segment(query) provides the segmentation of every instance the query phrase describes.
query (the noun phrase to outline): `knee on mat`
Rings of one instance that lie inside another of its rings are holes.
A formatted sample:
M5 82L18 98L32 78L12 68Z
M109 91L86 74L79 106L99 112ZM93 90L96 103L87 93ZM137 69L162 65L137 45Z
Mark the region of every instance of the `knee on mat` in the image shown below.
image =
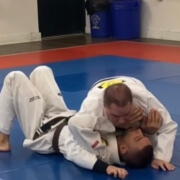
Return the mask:
M33 70L33 71L30 75L30 79L32 79L35 74L36 76L37 72L39 74L40 73L44 73L48 71L49 73L49 71L52 72L52 71L48 66L42 65L43 66L39 66Z
M23 72L19 71L13 71L11 72L6 76L5 81L8 80L14 80L15 81L20 80L20 81L24 79L27 79L27 77Z

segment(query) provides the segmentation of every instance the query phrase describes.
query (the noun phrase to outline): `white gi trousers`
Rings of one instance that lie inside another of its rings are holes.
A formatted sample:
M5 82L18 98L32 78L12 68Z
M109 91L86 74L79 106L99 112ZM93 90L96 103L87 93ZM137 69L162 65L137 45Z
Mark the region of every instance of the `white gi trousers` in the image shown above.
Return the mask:
M0 95L0 132L5 134L9 134L13 123L14 118L17 117L21 128L25 136L24 146L41 153L50 153L54 152L52 145L52 137L55 131L55 127L48 133L37 139L33 141L32 139L36 130L43 124L55 118L60 116L67 117L72 116L76 111L70 111L66 106L64 102L63 97L60 90L55 81L52 70L45 66L40 66L35 69L30 75L30 79L23 73L19 71L15 71L8 74L5 79Z

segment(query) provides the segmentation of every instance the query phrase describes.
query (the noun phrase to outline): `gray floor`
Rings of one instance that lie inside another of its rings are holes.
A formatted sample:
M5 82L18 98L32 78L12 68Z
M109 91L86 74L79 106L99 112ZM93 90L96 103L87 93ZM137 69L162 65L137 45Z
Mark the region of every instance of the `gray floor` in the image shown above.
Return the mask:
M0 48L0 55L6 55L19 53L30 52L45 50L52 49L69 47L82 45L98 43L107 42L117 41L117 39L109 38L90 38L92 37L88 34L76 34L78 35L73 35L47 38L46 39L42 39L42 41L35 42L23 43L7 45L1 45ZM178 41L173 41L163 40L153 39L142 38L138 39L132 40L131 41L147 43L163 45L165 45L180 46L180 42Z

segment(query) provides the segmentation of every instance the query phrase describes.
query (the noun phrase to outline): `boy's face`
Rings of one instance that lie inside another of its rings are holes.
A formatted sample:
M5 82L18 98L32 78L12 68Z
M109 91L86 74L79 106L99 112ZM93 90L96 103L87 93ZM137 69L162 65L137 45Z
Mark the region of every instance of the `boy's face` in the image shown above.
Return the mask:
M127 133L126 131L123 137L123 144L125 148L127 151L136 150L140 150L149 145L153 145L152 144L149 138L145 137L142 132L141 129L130 129L132 130L127 130Z

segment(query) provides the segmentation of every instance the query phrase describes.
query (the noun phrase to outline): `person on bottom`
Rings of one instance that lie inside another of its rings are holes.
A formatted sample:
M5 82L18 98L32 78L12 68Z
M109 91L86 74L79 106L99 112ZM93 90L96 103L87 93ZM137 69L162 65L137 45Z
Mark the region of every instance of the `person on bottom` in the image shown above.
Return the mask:
M106 136L102 136L101 141L96 143L94 146L101 147L96 151L94 147L88 148L82 148L69 131L67 124L68 120L76 113L76 111L68 109L65 103L61 92L55 81L52 70L45 66L39 66L30 75L30 79L23 73L19 71L15 71L8 74L5 78L3 86L0 95L0 151L10 151L11 149L9 138L14 119L16 116L25 137L23 144L23 146L39 153L46 154L58 152L64 155L64 157L82 167L100 172L102 172L122 178L126 177L128 173L125 169L114 165L115 164L123 164L123 161L132 167L140 168L147 166L151 160L153 151L151 143L149 139L143 135L140 129L135 129L129 130L122 134L116 137L115 134L110 134ZM109 148L109 152L105 150Z

